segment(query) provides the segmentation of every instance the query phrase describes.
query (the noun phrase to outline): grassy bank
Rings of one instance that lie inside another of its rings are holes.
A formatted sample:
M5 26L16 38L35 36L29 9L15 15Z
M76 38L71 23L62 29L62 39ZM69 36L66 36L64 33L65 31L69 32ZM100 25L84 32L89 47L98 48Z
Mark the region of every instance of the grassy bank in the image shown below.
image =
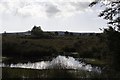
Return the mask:
M48 70L50 69L42 70L29 69L15 68L5 68L5 66L2 70L2 74L3 78L100 78L100 74L94 72L90 72L81 70L76 70L66 69L68 70L62 69L52 69Z

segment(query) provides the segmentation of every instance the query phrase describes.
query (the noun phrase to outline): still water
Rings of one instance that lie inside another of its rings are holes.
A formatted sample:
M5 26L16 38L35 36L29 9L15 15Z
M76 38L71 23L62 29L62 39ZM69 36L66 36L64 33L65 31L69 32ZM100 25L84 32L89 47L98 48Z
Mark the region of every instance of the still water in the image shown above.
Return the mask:
M32 76L31 77L33 76L34 77L37 75L40 77L40 76L44 75L44 77L47 76L54 76L51 74L56 74L56 75L58 74L59 76L62 75L61 77L62 77L67 74L76 75L80 77L80 76L83 77L83 76L86 77L90 77L92 74L92 76L96 74L101 74L101 68L96 66L97 67L93 67L89 64L87 64L81 61L75 59L75 58L68 56L69 57L59 55L59 57L58 55L55 59L54 57L51 61L42 61L33 63L27 62L29 63L21 63L6 65L4 63L0 65L2 68L3 66L3 75L4 73L7 74L12 74L10 77L12 76L13 77L18 77L20 73L21 74L25 74L20 76L23 77L21 76L28 77ZM15 69L16 70L18 70L21 72L16 73ZM35 73L38 72L38 74L35 75L33 74ZM18 74L17 76L13 74L17 74ZM11 70L11 73L10 72Z

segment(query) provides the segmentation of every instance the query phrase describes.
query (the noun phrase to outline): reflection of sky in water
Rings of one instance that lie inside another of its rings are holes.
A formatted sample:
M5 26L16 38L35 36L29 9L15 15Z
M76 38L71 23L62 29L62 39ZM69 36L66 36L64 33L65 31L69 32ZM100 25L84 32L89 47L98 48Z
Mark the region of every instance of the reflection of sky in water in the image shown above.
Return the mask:
M23 68L39 69L76 69L81 70L92 71L101 72L101 70L97 67L93 68L92 66L87 64L87 65L84 63L76 60L72 57L59 56L55 58L51 61L44 61L33 63L25 63L11 64L10 67ZM5 66L4 64L3 64L1 65L0 66L6 67Z

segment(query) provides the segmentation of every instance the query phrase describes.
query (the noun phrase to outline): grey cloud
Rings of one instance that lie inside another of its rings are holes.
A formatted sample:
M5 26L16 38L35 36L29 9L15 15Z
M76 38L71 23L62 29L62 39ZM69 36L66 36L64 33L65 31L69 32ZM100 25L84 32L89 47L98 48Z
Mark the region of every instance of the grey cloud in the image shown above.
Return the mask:
M11 2L8 0L8 3L7 0L5 1L7 2L1 2L0 4L2 4L2 7L7 8L2 12L10 12L11 14L25 17L33 16L34 18L34 16L41 17L51 17L62 16L66 16L72 13L73 14L77 13L75 12L83 11L88 7L89 3L89 2L78 1L76 2L77 1L67 2L62 1L58 0L56 3L54 0L51 0L54 2L41 2L37 1L39 2L33 0L29 0L32 2L20 0L16 0L16 4L15 2ZM9 4L10 2L10 6Z
M46 8L47 6L46 11L47 15L50 17L54 16L55 15L60 12L60 11L57 6L53 5L47 5Z
M81 11L85 10L85 9L89 7L87 6L91 3L87 2L80 2L74 3L76 2L70 2L71 5L75 7L76 10Z

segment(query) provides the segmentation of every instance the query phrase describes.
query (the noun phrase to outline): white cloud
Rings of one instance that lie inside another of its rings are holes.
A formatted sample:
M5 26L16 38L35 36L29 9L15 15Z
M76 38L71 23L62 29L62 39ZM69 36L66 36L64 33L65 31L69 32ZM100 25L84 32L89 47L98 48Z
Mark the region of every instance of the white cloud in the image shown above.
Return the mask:
M2 14L7 13L5 14L9 14L25 17L30 17L28 16L37 17L44 17L42 18L50 17L54 17L69 16L76 14L74 13L79 13L87 9L90 2L94 0L1 0L0 3L0 13Z

